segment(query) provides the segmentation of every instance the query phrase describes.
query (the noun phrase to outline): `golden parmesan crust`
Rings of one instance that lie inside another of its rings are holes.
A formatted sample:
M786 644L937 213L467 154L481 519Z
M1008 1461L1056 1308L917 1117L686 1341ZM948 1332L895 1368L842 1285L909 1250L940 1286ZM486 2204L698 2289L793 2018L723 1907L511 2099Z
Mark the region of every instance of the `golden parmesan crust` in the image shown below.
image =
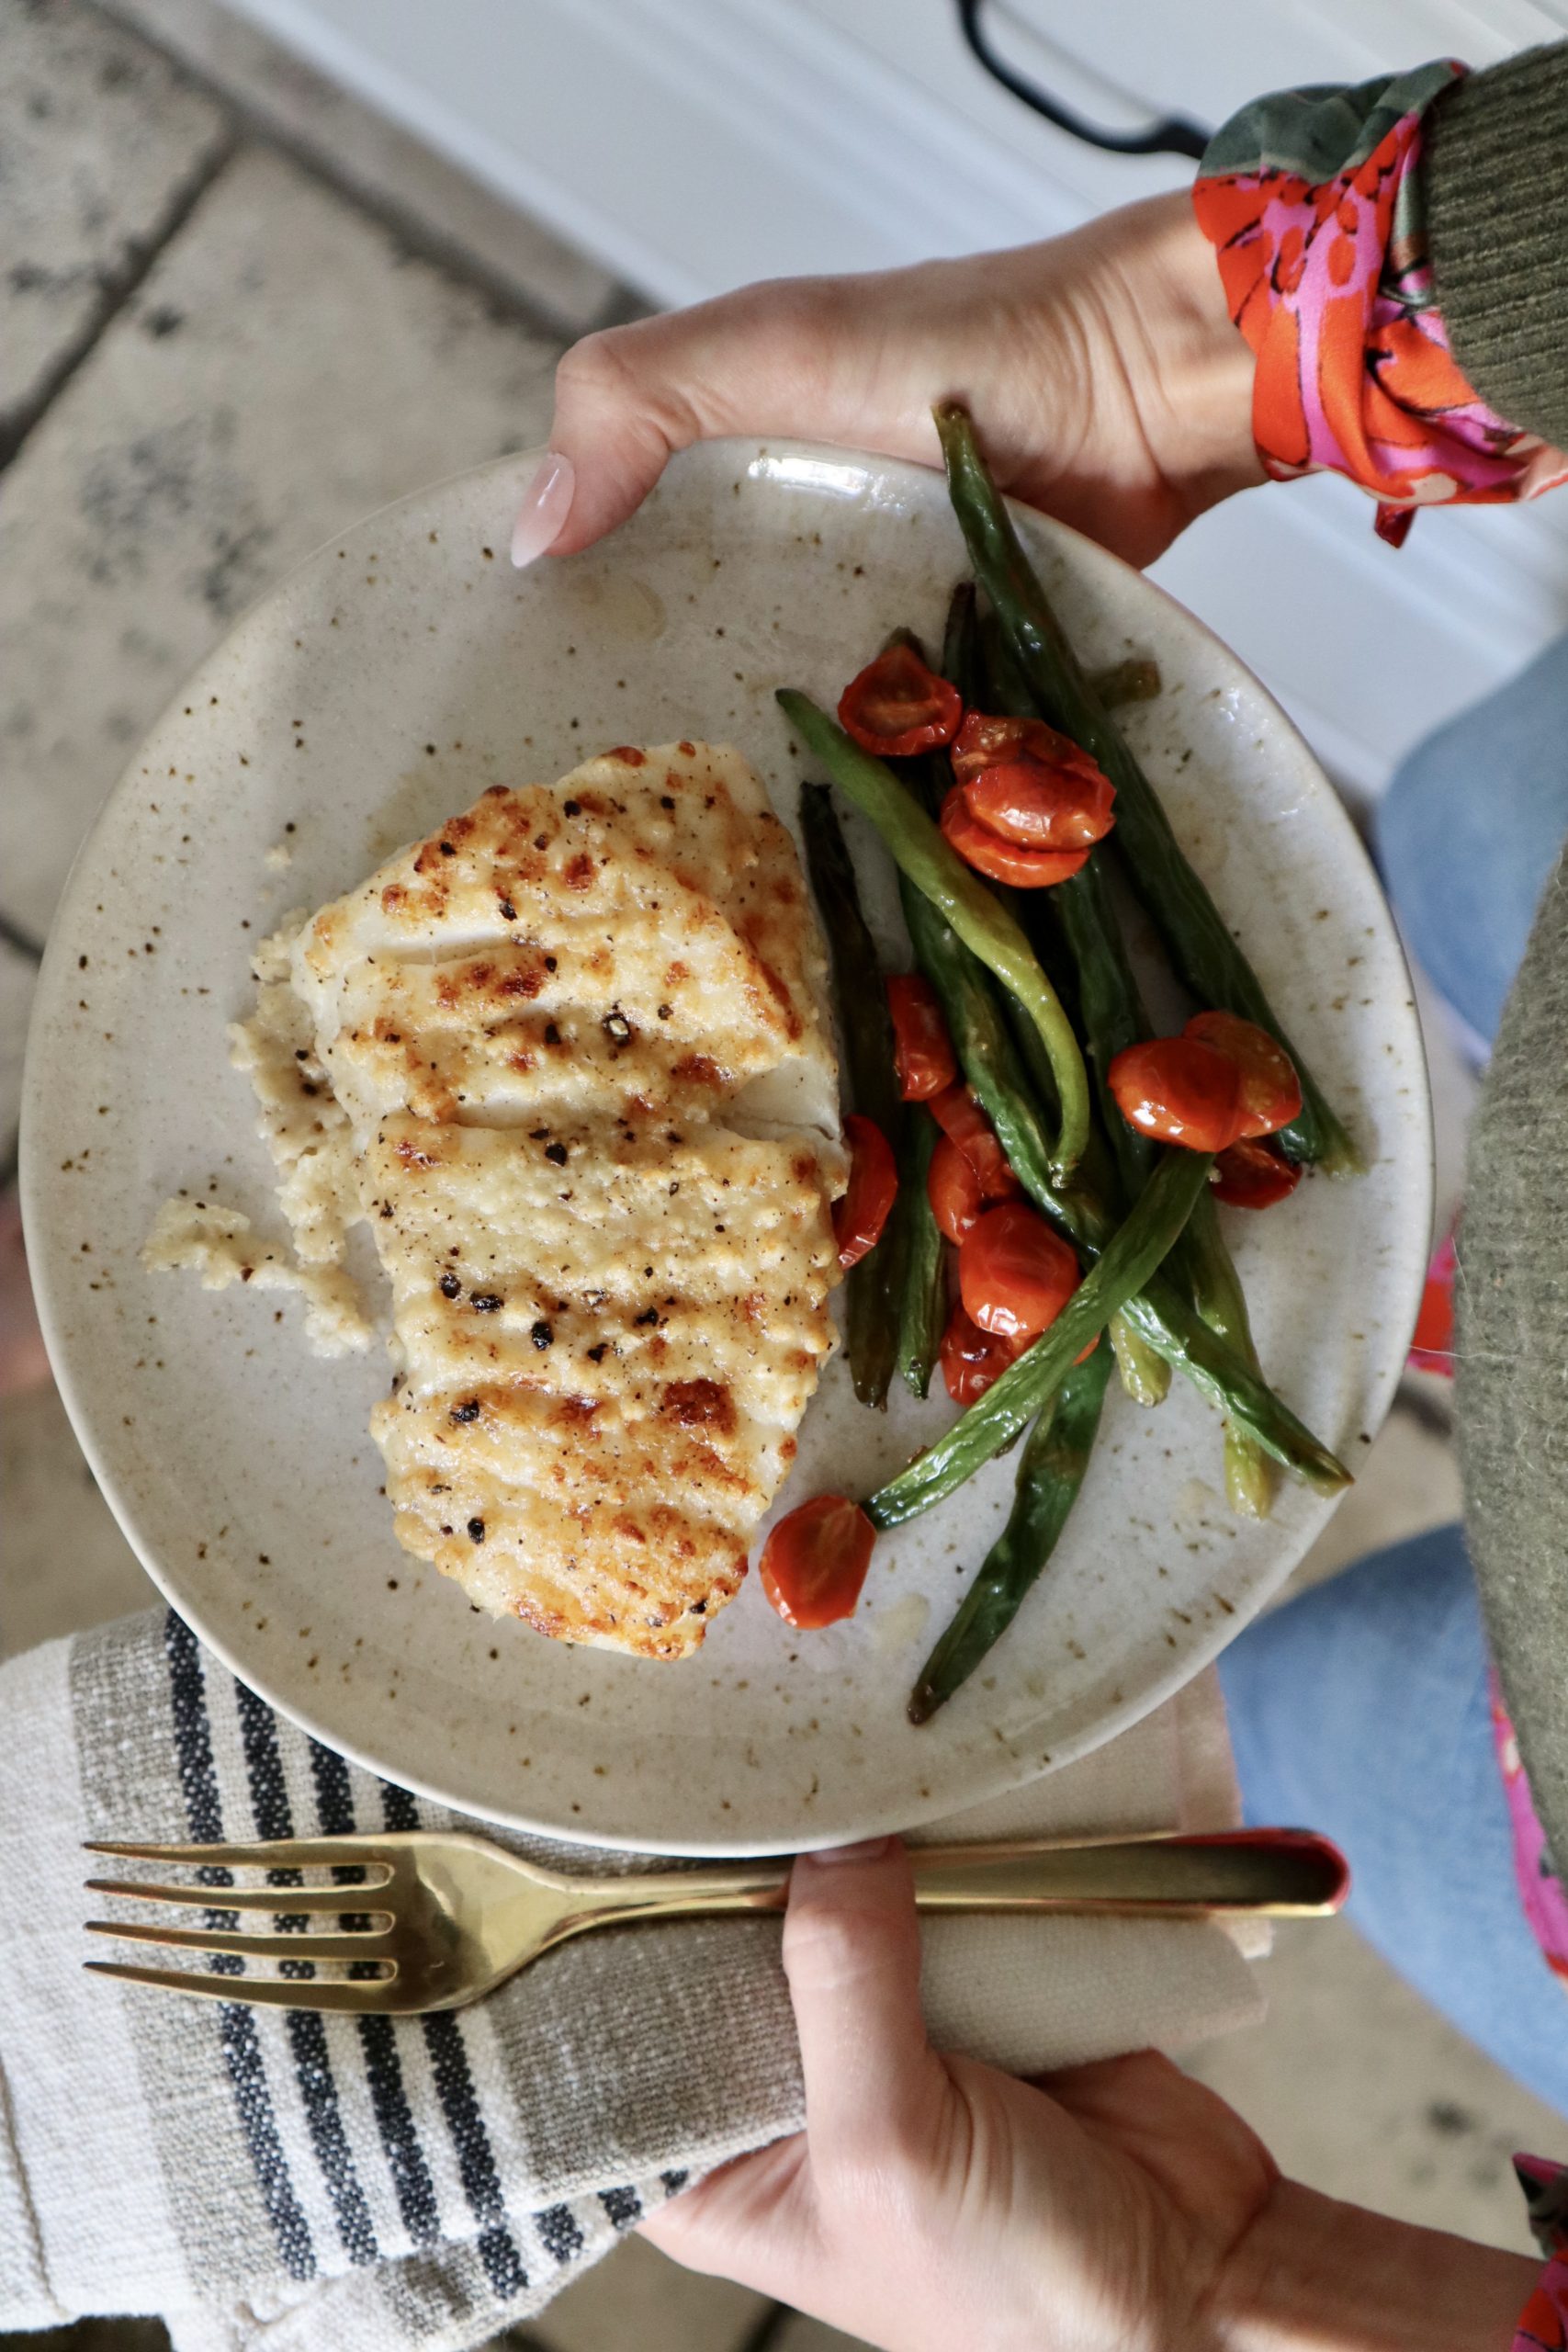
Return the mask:
M624 1126L496 1131L446 1127L407 1118L384 1121L362 1165L367 1201L393 1291L395 1318L410 1376L437 1386L480 1376L638 1404L653 1384L710 1373L733 1391L741 1413L785 1428L799 1420L832 1339L826 1301L836 1262L820 1162L808 1142L742 1137L709 1123L630 1132Z
M492 787L477 804L315 916L295 949L295 985L310 1005L338 1099L362 1130L389 1108L477 1124L515 1122L536 1102L591 1088L597 1101L617 1092L673 1105L689 1095L701 1103L789 1060L830 1081L834 1064L820 1014L820 958L793 845L751 771L730 751L682 745L591 761L557 786Z
M751 770L731 751L684 744L595 759L553 787L497 788L310 921L294 947L294 986L312 1014L315 1052L355 1131L360 1198L392 1287L397 1382L373 1416L400 1543L457 1579L479 1606L517 1615L548 1634L664 1658L689 1653L745 1575L747 1542L794 1459L794 1435L833 1340L827 1296L838 1272L828 1204L844 1182L833 1057L822 1012L823 960L792 845Z

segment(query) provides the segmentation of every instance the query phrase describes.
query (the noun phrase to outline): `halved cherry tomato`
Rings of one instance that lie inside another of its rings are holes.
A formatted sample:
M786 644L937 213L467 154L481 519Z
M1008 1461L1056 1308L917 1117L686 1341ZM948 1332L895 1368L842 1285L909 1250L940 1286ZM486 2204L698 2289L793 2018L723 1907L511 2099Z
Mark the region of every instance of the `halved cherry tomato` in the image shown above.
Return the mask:
M936 1140L928 1172L928 1196L938 1228L948 1240L959 1246L979 1220L984 1207L981 1182L967 1154L944 1133Z
M1128 1124L1150 1137L1204 1152L1218 1152L1235 1141L1242 1131L1241 1073L1237 1062L1197 1036L1186 1035L1150 1040L1124 1049L1113 1057L1107 1077L1111 1091Z
M851 1170L846 1192L833 1206L832 1222L840 1269L848 1271L875 1246L897 1194L897 1174L893 1150L880 1128L871 1119L852 1114L844 1119L844 1133L851 1150Z
M862 748L884 757L901 757L952 741L964 713L958 690L929 668L913 649L900 642L893 645L860 672L845 689L837 710L841 726Z
M1302 1096L1299 1079L1290 1057L1271 1035L1254 1023L1226 1012L1210 1011L1196 1014L1186 1025L1185 1035L1200 1039L1235 1062L1241 1075L1241 1124L1236 1131L1241 1138L1269 1135L1290 1124L1301 1113Z
M998 717L969 711L953 747L953 768L972 813L995 832L1019 845L1058 852L1093 844L1111 829L1114 789L1090 754L1041 720Z
M960 1082L930 1099L928 1106L944 1135L967 1157L978 1181L983 1197L987 1201L1004 1199L1016 1193L1020 1188L988 1119L969 1089Z
M985 771L964 788L964 801L972 815L1002 839L1020 846L1058 853L1090 846L1111 831L1113 787L1097 770L1090 781L1021 762Z
M960 1247L958 1264L960 1295L966 1313L980 1330L1021 1347L1037 1338L1055 1318L1077 1285L1080 1272L1074 1252L1034 1209L1021 1202L1010 1202L987 1211Z
M1255 1210L1269 1208L1292 1195L1301 1178L1301 1169L1261 1139L1242 1138L1220 1152L1210 1176L1210 1188L1215 1199L1225 1204Z
M951 766L955 781L966 784L982 773L1020 757L1030 757L1048 763L1057 745L1075 754L1078 748L1039 719L988 713L972 708L964 710L963 722L951 748Z
M1048 887L1068 878L1081 869L1088 859L1089 850L1055 851L1021 847L994 832L972 813L965 797L965 787L955 786L944 797L940 815L942 834L968 865L989 879L1023 888Z
M940 1344L939 1359L951 1401L964 1410L977 1400L1017 1359L1022 1349L1003 1337L980 1330L961 1304L954 1306Z
M844 1497L824 1494L802 1505L775 1524L765 1541L759 1566L760 1577L768 1600L785 1623L803 1630L820 1628L852 1613L864 1581L875 1540L875 1530L863 1509Z
M919 974L892 975L886 983L895 1037L895 1057L903 1101L926 1101L955 1083L958 1074L956 1059L936 993Z

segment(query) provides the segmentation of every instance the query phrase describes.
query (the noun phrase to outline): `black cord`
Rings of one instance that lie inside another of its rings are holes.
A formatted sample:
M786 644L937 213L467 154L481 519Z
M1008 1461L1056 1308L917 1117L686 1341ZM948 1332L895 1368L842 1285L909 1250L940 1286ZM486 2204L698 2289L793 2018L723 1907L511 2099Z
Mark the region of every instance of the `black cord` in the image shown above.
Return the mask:
M1197 160L1201 158L1210 136L1202 128L1182 117L1167 117L1138 131L1118 132L1093 126L1013 69L990 43L982 22L983 0L957 0L958 17L964 40L981 66L1007 89L1055 127L1088 144L1113 153L1137 155L1168 153Z

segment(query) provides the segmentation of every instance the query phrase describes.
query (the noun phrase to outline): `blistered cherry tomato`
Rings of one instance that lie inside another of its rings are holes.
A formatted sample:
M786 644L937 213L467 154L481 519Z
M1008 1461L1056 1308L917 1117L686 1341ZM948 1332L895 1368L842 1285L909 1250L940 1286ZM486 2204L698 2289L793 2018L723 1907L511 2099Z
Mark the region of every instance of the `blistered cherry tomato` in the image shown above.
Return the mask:
M955 1083L958 1075L956 1059L938 999L931 985L919 974L894 975L886 981L887 996L895 1036L895 1059L904 1101L926 1101Z
M939 1360L951 1400L963 1410L978 1400L1018 1357L1022 1349L1003 1337L980 1330L961 1304L954 1306L940 1343Z
M1077 1285L1079 1272L1075 1253L1035 1210L1023 1202L1010 1202L987 1211L961 1245L958 1261L960 1295L966 1313L981 1331L1008 1340L1019 1348L1031 1342L1055 1320Z
M1299 1078L1289 1057L1274 1038L1258 1025L1226 1012L1212 1011L1197 1013L1186 1025L1185 1035L1202 1041L1235 1062L1241 1075L1241 1123L1237 1136L1253 1137L1270 1134L1290 1124L1301 1113L1302 1098Z
M1026 756L1048 762L1055 746L1065 746L1069 752L1077 749L1041 720L990 713L967 708L951 750L951 767L955 781L964 785L987 770Z
M1203 1152L1218 1152L1237 1139L1242 1131L1241 1073L1235 1060L1197 1037L1186 1035L1150 1040L1126 1048L1112 1058L1108 1074L1109 1089L1128 1123L1151 1138Z
M966 716L953 748L953 769L971 812L992 831L1021 846L1060 851L1087 846L1105 836L1113 823L1114 789L1090 754L1039 719L993 717L971 710Z
M928 1195L938 1229L953 1245L960 1245L980 1218L984 1204L980 1181L966 1153L944 1133L935 1143L928 1172Z
M1097 772L1089 782L1019 763L984 772L963 789L968 810L990 831L1015 845L1057 853L1092 845L1111 831L1113 787Z
M859 673L843 692L837 710L841 726L862 748L884 757L904 757L951 741L959 728L964 706L956 689L932 671L909 646L897 642Z
M766 1539L759 1565L760 1578L769 1602L787 1624L804 1630L818 1629L852 1614L863 1588L875 1540L875 1530L863 1510L847 1498L824 1494L802 1505L776 1523Z
M979 1182L983 1197L987 1201L1009 1198L1021 1189L987 1117L967 1087L960 1083L930 1099L928 1106L945 1136L967 1157Z
M1219 1153L1210 1177L1210 1188L1215 1199L1227 1205L1260 1211L1281 1202L1292 1193L1301 1179L1301 1168L1262 1140L1243 1137Z
M965 787L955 786L944 797L940 815L941 831L947 842L970 866L991 880L1022 888L1047 888L1077 874L1088 859L1088 848L1062 851L1025 848L1004 839L975 816L965 799Z
M873 1120L852 1114L844 1119L844 1134L852 1155L847 1192L833 1205L832 1221L840 1268L846 1272L874 1248L897 1197L897 1177L894 1154L886 1137Z

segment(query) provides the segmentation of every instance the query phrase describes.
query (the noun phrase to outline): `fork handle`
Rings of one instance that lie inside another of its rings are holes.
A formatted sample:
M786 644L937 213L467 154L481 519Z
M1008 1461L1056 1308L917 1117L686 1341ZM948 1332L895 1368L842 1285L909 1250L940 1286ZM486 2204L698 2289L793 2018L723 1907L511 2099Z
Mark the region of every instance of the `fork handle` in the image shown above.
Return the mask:
M930 1847L911 1849L918 1906L923 1910L1036 1913L1055 1911L1121 1916L1327 1916L1338 1910L1349 1891L1349 1868L1337 1846L1314 1833L1292 1829L1262 1829L1046 1846L1023 1842L988 1847Z
M1258 1829L1202 1835L1164 1834L1116 1840L914 1847L909 1849L918 1908L929 1911L1031 1914L1055 1912L1136 1917L1251 1916L1328 1916L1341 1907L1350 1878L1345 1858L1330 1841L1314 1833L1292 1829ZM581 1890L598 1919L705 1915L783 1908L787 1896L789 1865L774 1860L603 1880Z

